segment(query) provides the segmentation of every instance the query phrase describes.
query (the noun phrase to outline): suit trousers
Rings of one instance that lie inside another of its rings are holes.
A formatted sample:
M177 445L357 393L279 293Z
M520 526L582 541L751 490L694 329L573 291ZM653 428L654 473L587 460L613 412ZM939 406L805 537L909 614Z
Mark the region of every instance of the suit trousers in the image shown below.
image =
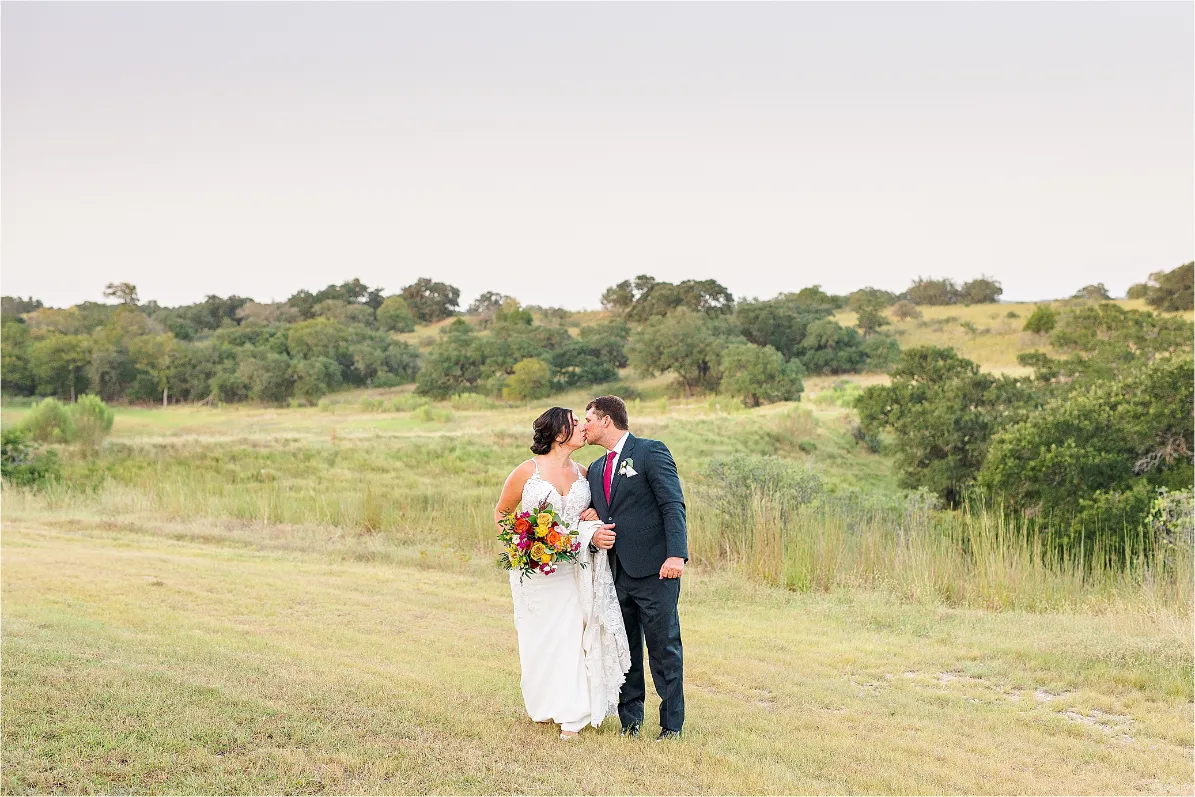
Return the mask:
M654 686L660 698L660 728L681 731L684 719L683 659L678 608L680 579L661 579L657 573L641 578L630 577L620 566L615 569L615 585L629 642L631 665L620 693L619 714L623 726L643 720L646 691L643 661L643 650L645 641Z

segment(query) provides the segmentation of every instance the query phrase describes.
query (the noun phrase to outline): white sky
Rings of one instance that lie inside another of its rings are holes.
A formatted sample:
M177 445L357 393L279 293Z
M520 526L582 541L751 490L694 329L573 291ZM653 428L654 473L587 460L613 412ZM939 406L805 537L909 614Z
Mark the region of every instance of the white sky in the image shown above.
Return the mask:
M460 286L463 305L484 289L513 294L526 303L593 308L603 288L642 272L667 280L714 277L740 296L770 296L818 282L833 293L870 285L900 291L918 274L966 279L986 273L1002 281L1007 300L1059 297L1099 280L1117 295L1152 271L1179 266L1195 252L1195 7L1190 3L345 4L335 3L4 3L0 6L2 118L1 288L5 294L34 295L55 306L99 299L107 281L134 281L142 298L173 305L233 293L266 301L356 277L394 292L423 275Z

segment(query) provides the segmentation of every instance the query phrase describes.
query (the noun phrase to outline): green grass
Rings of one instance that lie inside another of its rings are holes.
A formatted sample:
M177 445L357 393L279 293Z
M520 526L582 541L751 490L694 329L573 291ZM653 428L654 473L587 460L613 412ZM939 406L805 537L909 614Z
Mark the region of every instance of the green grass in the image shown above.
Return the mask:
M904 603L864 590L798 593L758 586L719 569L696 567L685 577L681 603L686 659L687 720L684 741L668 747L618 737L615 720L566 745L525 717L519 696L517 651L506 579L483 564L428 555L376 535L327 537L322 529L221 522L134 522L6 508L3 548L3 792L270 793L1191 793L1191 625L1165 614L992 612ZM653 732L655 706L649 700L647 736Z

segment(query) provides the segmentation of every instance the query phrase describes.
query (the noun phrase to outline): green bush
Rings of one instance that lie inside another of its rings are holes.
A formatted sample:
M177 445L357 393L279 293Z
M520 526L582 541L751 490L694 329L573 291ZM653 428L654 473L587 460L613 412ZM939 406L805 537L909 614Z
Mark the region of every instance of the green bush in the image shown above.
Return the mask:
M528 358L517 363L502 390L502 395L504 399L512 401L522 401L539 399L547 395L551 390L550 370L548 365L540 359Z
M1038 334L1047 334L1055 328L1057 321L1057 315L1055 311L1047 305L1038 305L1026 321L1023 330L1027 332Z
M710 485L708 493L712 505L726 517L742 516L746 511L745 503L757 498L767 501L784 512L792 512L800 506L820 499L825 491L820 477L807 467L779 457L742 454L735 454L728 457L713 459L703 473Z
M890 312L898 321L902 321L910 319L921 319L923 314L917 306L908 300L901 300L892 306Z
M60 474L60 464L55 451L38 451L28 442L25 430L18 427L13 427L0 432L0 478L11 485L20 486L39 486L50 480L58 478Z
M391 402L391 410L397 412L411 412L416 411L430 404L430 400L424 397L411 393L407 393L396 396Z
M83 394L70 409L73 427L73 441L87 447L98 447L111 430L114 422L114 411L97 396L92 394Z
M29 438L37 442L64 443L69 442L73 437L73 428L71 415L66 406L53 397L49 397L37 402L26 416L21 425L26 432Z
M1185 546L1188 550L1195 542L1195 490L1188 488L1184 490L1169 490L1165 488L1159 488L1151 503L1149 513L1149 523L1155 539L1160 543L1171 546Z
M412 332L415 328L415 320L405 300L400 296L395 295L386 298L376 310L376 320L379 327L385 331L402 332Z

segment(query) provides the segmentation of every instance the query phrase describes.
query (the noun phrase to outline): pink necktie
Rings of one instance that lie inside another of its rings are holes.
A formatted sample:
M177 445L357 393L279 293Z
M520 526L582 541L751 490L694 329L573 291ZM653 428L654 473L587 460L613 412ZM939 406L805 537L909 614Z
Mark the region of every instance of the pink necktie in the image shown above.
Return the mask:
M610 500L614 461L617 455L617 451L610 451L608 455L604 475L604 493L608 505Z

